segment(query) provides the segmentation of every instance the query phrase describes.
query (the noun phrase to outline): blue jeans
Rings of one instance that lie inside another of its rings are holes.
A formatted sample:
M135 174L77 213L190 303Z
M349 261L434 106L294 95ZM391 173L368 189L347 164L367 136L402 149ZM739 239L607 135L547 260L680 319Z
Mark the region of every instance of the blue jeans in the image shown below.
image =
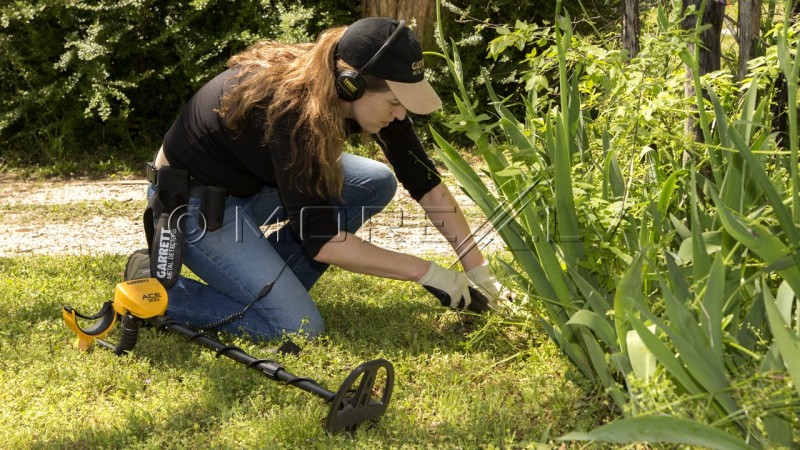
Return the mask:
M278 223L286 219L278 190L274 187L265 187L255 195L244 198L230 196L226 197L223 227L211 232L201 233L202 219L198 222L200 198L191 195L181 223L185 235L184 264L206 283L202 283L181 276L168 291L169 304L167 314L172 319L195 326L203 326L235 314L251 304L244 316L218 329L224 331L247 336L254 340L270 340L295 331L311 337L324 333L324 322L308 291L326 270L327 265L315 261L306 254L287 223L267 237L260 229L262 225ZM383 209L394 196L397 185L394 175L386 165L366 158L343 153L342 160L344 175L343 201L333 200L341 217L341 228L353 233L370 217ZM274 283L267 295L260 295L269 282ZM149 196L155 192L151 185Z

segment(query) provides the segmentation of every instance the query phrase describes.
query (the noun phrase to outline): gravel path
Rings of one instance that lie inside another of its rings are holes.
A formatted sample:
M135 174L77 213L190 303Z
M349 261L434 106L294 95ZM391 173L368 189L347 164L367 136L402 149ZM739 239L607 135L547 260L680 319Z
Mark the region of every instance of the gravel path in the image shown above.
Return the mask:
M0 257L5 257L39 254L127 254L146 245L141 223L141 213L145 205L146 182L138 180L80 180L27 182L0 178ZM400 188L396 197L383 213L379 215L359 231L359 236L384 248L419 255L435 253L453 254L449 244L425 218L422 209ZM451 185L473 229L480 227L485 219L475 205ZM491 250L503 245L494 233L481 242L488 245ZM481 231L475 234L479 237L485 234Z

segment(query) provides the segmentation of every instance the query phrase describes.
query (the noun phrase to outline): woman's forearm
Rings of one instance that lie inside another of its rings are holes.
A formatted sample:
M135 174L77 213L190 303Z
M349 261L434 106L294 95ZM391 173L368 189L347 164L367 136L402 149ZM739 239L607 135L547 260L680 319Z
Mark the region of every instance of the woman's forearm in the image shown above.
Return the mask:
M326 243L314 259L320 262L331 264L352 272L402 280L417 281L424 275L430 266L429 262L414 256L385 249L363 240L351 233L342 232L337 236ZM465 271L483 265L486 261L473 239L470 228L457 202L445 185L440 184L423 196L419 202L431 222L449 242L459 257Z
M465 272L486 262L475 242L469 226L460 207L448 188L442 183L435 187L421 198L419 202L425 211L431 222L449 242L459 257Z
M428 270L430 263L415 256L384 249L347 232L340 232L340 234L324 245L314 259L320 262L331 264L352 272L407 281L418 281Z

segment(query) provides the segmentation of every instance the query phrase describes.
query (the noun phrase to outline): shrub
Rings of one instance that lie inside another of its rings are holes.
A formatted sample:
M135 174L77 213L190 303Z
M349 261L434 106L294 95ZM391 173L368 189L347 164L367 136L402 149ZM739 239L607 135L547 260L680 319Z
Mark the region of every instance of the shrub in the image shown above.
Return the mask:
M334 0L304 4L296 2L260 0L202 0L184 1L162 0L39 0L30 2L12 2L0 7L1 46L0 73L4 81L0 103L0 143L5 160L16 159L22 164L53 163L62 159L107 158L141 148L142 158L150 156L181 106L199 86L222 68L229 56L259 39L309 40L327 26L352 20L358 14L350 3Z

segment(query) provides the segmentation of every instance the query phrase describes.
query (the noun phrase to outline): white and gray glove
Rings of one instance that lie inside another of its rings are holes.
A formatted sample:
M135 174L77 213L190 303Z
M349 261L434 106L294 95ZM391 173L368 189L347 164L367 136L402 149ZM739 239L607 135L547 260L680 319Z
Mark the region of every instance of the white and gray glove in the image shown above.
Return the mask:
M464 273L446 269L431 261L428 271L417 283L421 285L438 299L441 303L444 306L456 309L467 309L471 311L480 313L489 309L487 299L479 292L470 286L470 281Z
M484 294L488 301L491 308L497 310L499 306L506 307L505 301L513 300L513 296L511 292L501 284L491 272L489 263L485 263L466 272L466 276L473 284L477 290Z

